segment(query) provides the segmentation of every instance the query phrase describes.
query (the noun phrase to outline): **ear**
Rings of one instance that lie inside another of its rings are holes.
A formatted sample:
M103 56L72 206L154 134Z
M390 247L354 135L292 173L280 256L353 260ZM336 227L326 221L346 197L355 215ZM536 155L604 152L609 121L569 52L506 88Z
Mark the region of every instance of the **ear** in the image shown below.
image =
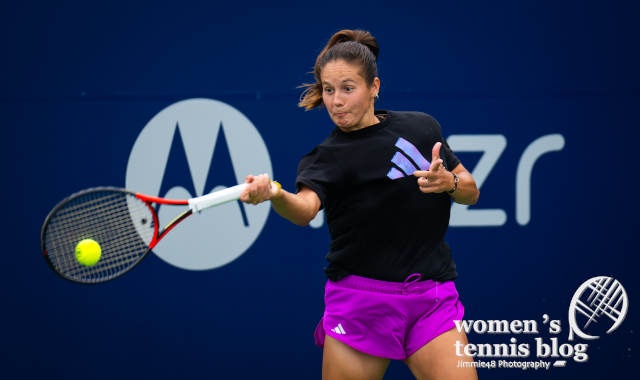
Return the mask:
M375 77L371 86L371 90L370 88L371 93L371 97L375 97L379 92L381 83L379 78L377 77Z

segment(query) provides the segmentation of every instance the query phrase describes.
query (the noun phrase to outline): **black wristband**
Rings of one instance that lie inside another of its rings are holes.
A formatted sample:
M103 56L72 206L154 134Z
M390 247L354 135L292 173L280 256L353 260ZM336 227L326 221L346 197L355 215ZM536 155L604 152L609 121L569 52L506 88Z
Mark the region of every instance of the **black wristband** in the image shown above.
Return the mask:
M457 175L455 173L451 172L453 174L454 178L454 185L452 189L447 192L450 194L451 194L455 192L457 190L459 179Z

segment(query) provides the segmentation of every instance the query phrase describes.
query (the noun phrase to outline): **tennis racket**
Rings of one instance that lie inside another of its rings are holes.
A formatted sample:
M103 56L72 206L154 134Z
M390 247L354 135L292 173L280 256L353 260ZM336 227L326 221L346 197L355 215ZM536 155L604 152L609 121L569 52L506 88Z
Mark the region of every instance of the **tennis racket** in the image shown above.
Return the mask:
M160 241L175 226L192 214L228 202L237 200L248 184L242 184L187 200L174 200L146 195L115 187L98 187L80 191L63 200L54 207L45 220L41 232L41 246L44 257L50 268L65 279L75 282L89 284L106 282L122 275L137 265ZM76 246L85 239L90 239L98 243L100 248L99 260L93 265L82 264L76 257ZM161 205L182 205L190 207L163 228L159 229L157 209ZM278 186L275 181L271 186Z

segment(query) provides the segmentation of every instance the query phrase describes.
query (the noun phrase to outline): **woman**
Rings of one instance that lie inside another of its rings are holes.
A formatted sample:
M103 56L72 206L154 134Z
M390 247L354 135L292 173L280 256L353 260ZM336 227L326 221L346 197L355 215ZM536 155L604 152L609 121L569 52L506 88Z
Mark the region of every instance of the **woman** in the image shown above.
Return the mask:
M382 379L390 360L403 360L418 379L476 379L475 369L460 365L460 361L472 361L470 357L456 355L455 342L467 343L466 336L456 329L453 321L462 319L464 310L453 282L457 275L449 247L443 240L449 221L451 201L466 204L476 204L479 195L474 180L442 138L439 124L424 113L373 110L380 88L376 64L378 48L375 38L366 31L344 30L335 34L317 58L314 70L316 82L308 85L299 104L307 110L324 105L336 127L327 138L300 161L294 194L271 184L267 175L246 176L247 188L240 197L242 201L254 204L269 200L277 213L298 225L307 225L323 207L332 239L326 271L328 278L325 290L325 312L315 331L316 344L323 348L323 379Z

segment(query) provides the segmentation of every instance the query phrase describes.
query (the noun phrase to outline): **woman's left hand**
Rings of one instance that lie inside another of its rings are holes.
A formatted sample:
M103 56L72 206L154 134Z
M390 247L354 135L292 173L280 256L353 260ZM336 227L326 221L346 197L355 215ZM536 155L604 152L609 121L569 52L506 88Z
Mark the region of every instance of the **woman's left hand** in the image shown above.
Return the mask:
M444 168L443 161L440 157L440 149L443 143L439 142L434 145L432 152L432 160L429 170L425 171L415 171L412 175L419 177L417 181L420 191L424 193L438 193L447 192L454 187L454 177L452 173Z

